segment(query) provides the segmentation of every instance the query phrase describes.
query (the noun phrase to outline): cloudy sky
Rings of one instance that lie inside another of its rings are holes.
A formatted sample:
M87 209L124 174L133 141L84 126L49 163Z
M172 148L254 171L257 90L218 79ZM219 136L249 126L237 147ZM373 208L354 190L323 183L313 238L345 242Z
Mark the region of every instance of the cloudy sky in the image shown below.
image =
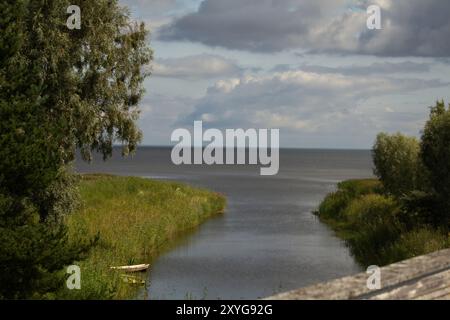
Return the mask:
M377 133L383 131L419 135L430 106L438 99L450 100L450 2L445 0L145 0L121 0L122 4L129 6L134 19L145 21L152 34L150 42L155 52L155 60L150 67L153 74L145 83L147 93L142 102L142 114L139 123L144 133L143 145L170 145L170 136L173 130L180 127L191 128L194 120L203 120L204 126L222 129L229 128L279 128L281 147L328 148L370 148ZM378 4L382 9L382 30L369 30L366 25L368 6Z

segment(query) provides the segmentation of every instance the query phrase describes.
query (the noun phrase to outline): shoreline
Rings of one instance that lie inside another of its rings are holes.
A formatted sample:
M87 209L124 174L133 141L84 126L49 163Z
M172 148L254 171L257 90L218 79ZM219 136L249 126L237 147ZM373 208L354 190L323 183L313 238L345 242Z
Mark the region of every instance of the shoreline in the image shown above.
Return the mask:
M153 180L145 178L117 176L98 174L81 175L80 190L83 206L67 219L69 230L69 238L73 241L92 238L99 234L99 240L86 259L75 263L81 268L81 290L73 290L61 289L56 295L55 299L133 299L142 287L125 283L120 271L109 270L111 266L130 265L153 262L159 255L165 246L176 239L178 235L193 230L209 218L224 213L227 201L222 195L176 182ZM149 272L135 274L139 279L146 280Z
M446 235L443 231L417 221L411 226L404 222L401 204L398 200L391 196L387 195L380 181L376 179L361 179L359 180L347 180L339 183L336 191L328 194L319 206L318 210L314 213L320 221L332 229L339 238L343 240L349 248L352 255L360 266L367 267L371 265L383 266L422 255L445 249L450 247L450 235Z

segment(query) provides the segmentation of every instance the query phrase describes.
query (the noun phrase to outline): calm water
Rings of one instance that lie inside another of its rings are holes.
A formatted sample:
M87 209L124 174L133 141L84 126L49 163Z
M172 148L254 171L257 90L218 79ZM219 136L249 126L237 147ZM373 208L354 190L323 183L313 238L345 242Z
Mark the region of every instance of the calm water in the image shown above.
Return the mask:
M223 216L211 219L189 234L183 236L155 262L149 275L148 298L153 299L182 299L187 298L228 299L254 299L361 271L342 242L311 213L327 193L335 189L336 183L344 179L370 177L372 164L369 151L297 150L280 150L280 171L277 176L267 177L259 176L259 166L175 166L171 164L169 148L141 148L133 159L121 159L118 155L104 164L100 159L89 165L78 162L78 171L83 172L104 172L186 182L192 185L205 187L225 194L228 200L228 208Z

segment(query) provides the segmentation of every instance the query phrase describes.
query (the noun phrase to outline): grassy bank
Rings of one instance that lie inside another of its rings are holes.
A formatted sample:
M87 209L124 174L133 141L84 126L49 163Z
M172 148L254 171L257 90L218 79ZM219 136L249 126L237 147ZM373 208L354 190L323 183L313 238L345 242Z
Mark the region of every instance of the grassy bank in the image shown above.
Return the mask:
M365 179L367 180L351 180L340 183L336 192L329 194L323 201L316 212L321 221L333 228L339 237L345 240L355 258L361 265L366 266L375 264L381 266L438 250L450 247L450 238L446 232L422 223L410 216L402 207L401 202L392 197L386 195L381 184L378 180Z
M99 235L99 242L92 250L86 260L77 263L81 269L81 290L62 290L57 298L84 299L121 299L132 298L137 288L124 282L119 272L111 271L109 266L147 263L156 257L163 246L176 237L178 233L194 228L211 216L223 212L225 205L225 198L219 194L197 189L178 183L155 181L141 178L98 175L83 176L80 188L83 204L80 210L68 218L69 234L72 241Z

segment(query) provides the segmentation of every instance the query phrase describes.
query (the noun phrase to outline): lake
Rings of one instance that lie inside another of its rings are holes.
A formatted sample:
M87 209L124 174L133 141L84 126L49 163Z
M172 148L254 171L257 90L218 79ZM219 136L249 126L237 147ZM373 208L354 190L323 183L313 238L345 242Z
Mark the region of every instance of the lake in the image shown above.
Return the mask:
M320 150L280 149L280 170L277 176L259 176L259 166L242 165L214 166L198 165L176 166L171 163L171 148L141 147L133 158L121 158L118 151L108 162L103 163L98 156L91 165L77 161L76 169L81 173L99 172L179 181L223 193L227 197L228 205L225 214L207 221L197 229L182 236L163 253L150 268L148 293L141 295L152 299L253 299L265 297L280 292L360 272L362 268L355 263L344 243L340 240L312 214L326 194L334 190L338 182L346 179L372 177L372 164L370 151L350 150Z

